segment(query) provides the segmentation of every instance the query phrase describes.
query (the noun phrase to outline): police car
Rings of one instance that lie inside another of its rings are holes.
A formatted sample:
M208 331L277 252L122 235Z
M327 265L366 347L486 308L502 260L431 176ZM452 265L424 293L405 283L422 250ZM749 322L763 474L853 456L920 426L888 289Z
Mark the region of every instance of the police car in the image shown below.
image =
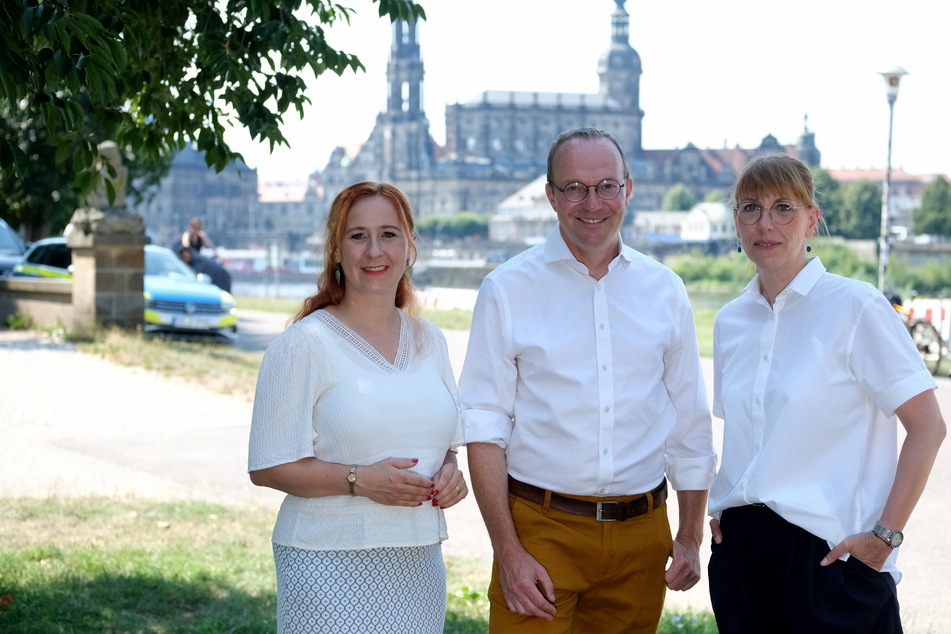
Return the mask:
M159 332L218 335L233 341L237 336L238 316L234 298L230 293L202 280L170 249L150 244L144 246L145 254L144 297L145 301L144 319L146 332ZM12 275L24 277L72 278L71 249L67 246L65 236L41 239L32 244L21 261L13 267Z

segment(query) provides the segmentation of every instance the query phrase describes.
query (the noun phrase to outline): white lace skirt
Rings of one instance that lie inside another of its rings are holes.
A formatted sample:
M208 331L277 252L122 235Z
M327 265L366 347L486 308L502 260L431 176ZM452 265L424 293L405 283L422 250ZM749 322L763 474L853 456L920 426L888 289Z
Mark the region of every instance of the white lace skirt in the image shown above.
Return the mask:
M444 629L446 594L445 568L440 544L426 546L345 551L309 551L273 544L277 578L277 633L282 634L302 633L355 634L442 633Z

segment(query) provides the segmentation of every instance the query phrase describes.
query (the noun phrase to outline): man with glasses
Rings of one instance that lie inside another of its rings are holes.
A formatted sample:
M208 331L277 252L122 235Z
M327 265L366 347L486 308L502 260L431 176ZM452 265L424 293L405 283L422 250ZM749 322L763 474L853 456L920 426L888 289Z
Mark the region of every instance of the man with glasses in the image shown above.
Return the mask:
M693 317L683 284L673 272L622 243L619 232L634 185L620 144L606 132L582 127L561 134L549 150L547 195L559 221L545 242L502 264L484 279L474 311L468 351L459 386L472 484L492 541L495 558L489 591L491 632L656 632L667 588L684 591L697 583L706 499L716 466L709 409L699 361ZM669 483L677 492L680 522L676 539L672 539L666 504Z

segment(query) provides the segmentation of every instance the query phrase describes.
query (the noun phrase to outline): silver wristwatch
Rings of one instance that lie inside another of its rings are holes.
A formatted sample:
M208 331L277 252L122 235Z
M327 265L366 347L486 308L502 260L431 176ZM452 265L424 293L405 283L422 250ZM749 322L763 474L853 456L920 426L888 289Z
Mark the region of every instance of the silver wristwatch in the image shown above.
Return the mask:
M876 523L872 530L872 533L879 537L893 549L901 545L903 541L903 533L900 531L888 529L879 523Z
M354 486L356 482L356 476L355 472L358 465L357 464L351 466L349 473L347 477L348 485L349 489L349 493L352 497L356 495Z

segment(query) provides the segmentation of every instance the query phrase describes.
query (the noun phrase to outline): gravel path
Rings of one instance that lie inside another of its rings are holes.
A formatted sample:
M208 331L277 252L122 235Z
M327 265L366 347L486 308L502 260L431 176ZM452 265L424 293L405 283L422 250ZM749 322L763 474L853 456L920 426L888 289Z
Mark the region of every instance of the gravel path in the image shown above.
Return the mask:
M196 499L254 508L274 514L283 495L251 485L246 474L247 436L252 404L208 391L200 386L135 368L121 367L32 333L0 329L0 497L65 497L101 495L175 499ZM906 541L899 564L906 576L899 586L905 629L910 634L943 634L951 631L951 543L946 536L951 523L951 443L941 451L931 481L906 532ZM471 497L447 512L451 539L443 546L447 555L477 559L489 566L491 549L475 500ZM241 317L256 326L249 349L262 348L283 327L284 317L249 312ZM668 606L709 610L709 596L703 581L693 591L668 594ZM467 332L446 331L452 363L458 374L465 352ZM938 394L945 417L951 419L951 380L940 376ZM708 384L712 363L704 361ZM676 503L671 505L672 520L676 526ZM705 565L709 548L701 548ZM465 451L460 454L465 469ZM717 424L715 438L722 433Z

